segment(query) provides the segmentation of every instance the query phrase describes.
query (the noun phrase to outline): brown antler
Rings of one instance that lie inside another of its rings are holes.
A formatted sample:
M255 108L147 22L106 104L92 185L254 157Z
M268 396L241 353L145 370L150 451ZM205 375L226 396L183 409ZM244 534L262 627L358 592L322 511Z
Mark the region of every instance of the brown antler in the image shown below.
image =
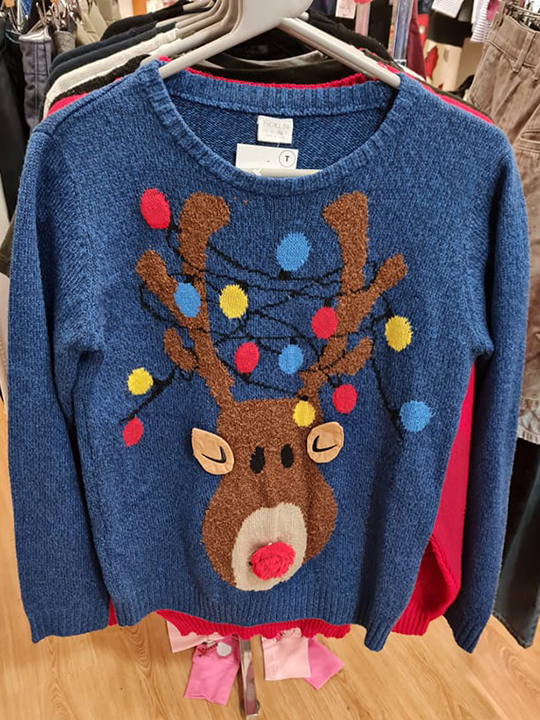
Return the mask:
M348 335L357 331L359 324L371 311L376 301L384 292L397 284L408 272L402 255L395 255L387 259L378 270L374 279L368 287L364 287L364 269L367 259L368 240L367 235L368 215L367 198L358 191L342 196L324 209L322 214L325 221L337 234L341 247L342 263L341 286L338 296L336 310L338 324L335 334L331 336L316 362L309 368L299 374L304 385L298 394L308 396L316 401L319 388L327 381L329 376L342 374L353 375L360 371L372 354L372 341L367 337L361 338L355 347L347 351Z
M229 208L222 198L196 192L185 201L179 220L179 245L183 259L182 272L189 277L200 298L200 308L195 317L186 317L178 307L174 298L179 282L169 274L165 263L159 254L151 250L146 251L140 258L136 266L137 273L149 291L154 294L171 313L181 327L186 328L193 343L193 348L185 348L177 329L169 328L164 335L164 349L172 361L181 369L187 371L196 371L204 378L209 389L219 406L223 407L232 403L231 387L233 380L214 349L210 333L205 279L206 249L210 236L229 222Z

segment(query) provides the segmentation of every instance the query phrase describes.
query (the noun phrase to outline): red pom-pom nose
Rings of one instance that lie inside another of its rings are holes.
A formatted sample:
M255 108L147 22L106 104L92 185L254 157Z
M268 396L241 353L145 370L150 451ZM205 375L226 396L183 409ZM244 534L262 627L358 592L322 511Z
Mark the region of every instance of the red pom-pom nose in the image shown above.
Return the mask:
M251 560L251 566L254 573L257 577L263 580L267 580L281 577L287 572L294 561L295 555L294 549L289 545L283 542L275 542L262 547L253 553Z

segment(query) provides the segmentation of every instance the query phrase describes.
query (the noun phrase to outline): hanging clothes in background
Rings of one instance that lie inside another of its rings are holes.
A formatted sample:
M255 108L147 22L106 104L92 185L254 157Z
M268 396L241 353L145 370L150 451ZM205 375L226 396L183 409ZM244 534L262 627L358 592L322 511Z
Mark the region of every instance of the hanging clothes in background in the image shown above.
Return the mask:
M427 79L431 81L435 87L452 92L458 88L468 75L473 74L478 63L482 49L480 45L470 42L470 36L472 31L471 18L473 0L465 0L459 3L453 3L449 0L444 0L440 3L434 3L430 13L426 40L424 46L424 54Z
M174 23L157 28L147 28L148 23L138 24L141 16L137 16L135 27L131 28L128 17L122 21L122 33L101 42L99 47L89 46L60 57L53 65L47 86L43 112L47 114L55 103L72 95L80 95L108 84L113 80L133 71L147 55L160 46L176 37ZM254 60L284 58L310 51L301 43L276 29L258 37L257 42L245 43L234 49L238 57ZM310 10L309 21L315 26L349 43L375 53L378 57L391 61L391 57L386 49L373 39L359 35L321 14ZM333 79L339 79L351 71L330 60L332 67L342 69ZM316 68L312 72L312 82L322 82ZM274 78L266 81L271 82L288 81ZM147 16L150 23L155 22L152 17L158 13ZM308 63L304 66L308 69L312 66ZM309 78L302 81L309 84ZM289 75L288 82L293 81Z
M48 0L15 0L13 8L4 7L0 13L0 175L9 217L13 216L16 205L19 180L29 132L33 130L42 117L42 108L47 82L51 72L53 59L74 48L76 44L98 41L109 25L113 24L120 18L117 0L59 0L53 4Z
M540 396L540 83L540 15L537 16L536 29L527 25L534 22L534 17L525 16L526 24L520 21L522 17L518 10L515 15L500 13L494 22L469 94L469 99L490 116L505 133L513 147L527 205L530 247L530 290L527 346L518 431L519 436L511 485L508 522L500 583L496 603L496 614L521 645L527 647L532 644L540 612L540 555L538 551L540 536Z
M423 51L423 45L418 20L418 5L416 0L413 3L411 19L407 44L407 67L418 74L421 78L426 78L426 72Z
M370 6L369 25L369 35L377 40L387 48L389 42L392 19L392 6L388 0L371 0ZM413 2L412 12L407 43L407 67L422 77L426 77L423 55L422 44L418 22L418 1Z
M335 15L336 7L336 0L313 0L312 4L310 9L316 10L326 14L326 15L333 16Z
M540 446L518 438L510 490L509 511L502 567L497 594L494 614L503 624L522 647L528 648L533 644L540 615L540 520Z
M21 82L22 72L22 63L19 48L9 34L13 29L10 18L7 13L0 13L0 175L7 208L8 216L12 217L16 206L19 180L22 169L28 134L28 128L24 120L24 86Z
M118 35L127 30L149 26L144 29L150 29L156 26L157 22L173 18L177 19L181 17L183 7L187 4L187 0L177 0L177 2L154 12L147 13L142 15L136 15L118 19L115 22L111 23L102 36L102 40L107 40L114 35Z
M53 41L48 27L41 27L28 33L21 35L19 41L21 49L25 82L25 118L31 132L41 119L40 110L45 90L45 86L49 75L53 56Z

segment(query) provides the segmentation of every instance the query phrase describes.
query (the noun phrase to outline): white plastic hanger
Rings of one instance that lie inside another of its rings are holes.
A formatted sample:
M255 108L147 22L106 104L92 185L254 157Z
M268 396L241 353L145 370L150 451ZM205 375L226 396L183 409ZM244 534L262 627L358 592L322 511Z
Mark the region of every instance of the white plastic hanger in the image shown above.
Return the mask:
M206 31L213 37L205 38L192 36L183 40L174 41L161 47L147 60L164 55L178 55L182 53L187 53L167 64L174 65L189 57L187 64L174 70L161 77L167 77L200 61L224 51L277 26L281 19L285 17L296 17L304 12L312 2L308 0L221 0L227 11L225 17Z
M188 19L192 22L194 15L195 19L203 13L210 12L213 8L214 4L212 0L195 0L192 2L185 2L179 10L178 15L171 16L163 20L157 22L156 27L159 28L168 25L177 17L178 19L177 26L185 20Z
M279 25L279 29L300 40L309 46L320 51L354 70L370 77L375 78L394 88L399 88L401 81L399 75L383 67L379 62L372 59L359 49L333 36L298 18L284 18Z
M299 19L311 4L310 0L222 0L229 10L225 18L206 29L205 32L214 34L214 39L199 41L195 34L182 41L175 41L159 48L153 55L158 57L164 54L174 55L184 51L184 54L159 68L160 74L164 79L198 63L276 27L304 42L307 45L322 52L356 71L378 79L395 88L399 88L400 82L399 76L383 67L377 62L368 57L360 50ZM187 40L192 42L190 52L184 44ZM231 15L236 20L231 30Z
M189 14L178 21L175 26L178 31L178 37L184 37L204 28L220 21L225 15L227 11L227 3L220 0L215 0L215 2L210 2L207 9L203 12L193 13Z
M189 51L197 47L203 46L233 28L236 18L236 12L235 5L227 0L216 0L211 10L189 17L187 22L181 20L176 25L178 33L177 39L159 47L146 58L141 64L145 64L161 56L176 56Z

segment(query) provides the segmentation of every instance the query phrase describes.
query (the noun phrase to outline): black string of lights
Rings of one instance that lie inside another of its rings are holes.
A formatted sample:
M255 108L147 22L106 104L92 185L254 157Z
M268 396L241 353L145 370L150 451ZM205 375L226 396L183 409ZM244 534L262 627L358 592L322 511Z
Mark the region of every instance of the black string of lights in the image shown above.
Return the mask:
M230 322L230 330L211 329L214 348L236 346L233 362L219 354L220 361L234 377L249 386L287 397L291 391L260 378L257 373L261 351L277 357L280 371L292 377L310 369L303 352L307 347L315 358L320 356L327 340L336 334L338 319L333 306L339 297L366 292L367 286L341 290L341 268L332 268L319 275L293 275L306 261L311 248L303 233L290 233L280 240L276 253L280 269L277 274L242 263L225 252L213 242L207 242L207 250L232 270L198 267L182 251L182 230L172 219L168 202L158 190L146 191L141 200L141 212L149 227L165 231L165 244L182 264L182 269L168 273L178 282L175 300L179 312L191 318L202 302L193 283L194 277L204 278L205 286L217 297L206 297L207 304L220 310ZM354 333L340 334L336 336L351 338L358 342L364 337L371 340L373 347L368 363L372 370L378 394L398 437L403 438L399 412L393 408L386 395L381 371L376 358L382 322L388 345L399 352L411 342L412 333L408 319L393 315L388 299L382 295L383 312L363 319ZM171 385L176 376L189 381L195 373L182 371L175 367L165 379L154 378L145 368L134 369L128 379L128 389L132 395L147 395L142 403L120 421L124 425L124 442L128 445L137 443L144 432L139 414ZM313 338L282 315L287 304L299 300L318 300L322 305L312 318ZM161 314L148 299L152 295L142 283L139 287L140 307L154 319L181 330L186 330L172 312ZM330 368L323 369L331 387L351 390L355 401L344 403L352 409L356 402L356 392L352 386L342 384L342 377ZM278 294L275 298L254 308L249 305L248 294L251 289ZM317 314L336 315L333 333L317 332ZM260 335L250 330L254 318L266 321L275 331ZM374 278L378 267L371 260L365 264ZM148 198L147 207L144 203L146 193L155 193ZM283 343L281 349L272 344ZM281 334L276 326L284 328Z

